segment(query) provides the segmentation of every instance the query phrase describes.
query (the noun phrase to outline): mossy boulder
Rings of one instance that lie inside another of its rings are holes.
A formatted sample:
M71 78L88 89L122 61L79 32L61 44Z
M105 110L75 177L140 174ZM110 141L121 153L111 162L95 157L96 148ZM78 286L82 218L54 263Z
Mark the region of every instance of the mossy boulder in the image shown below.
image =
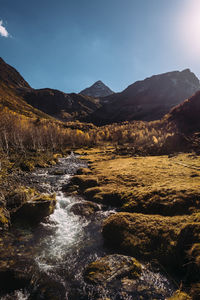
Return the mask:
M36 192L34 189L23 187L25 186L21 186L19 187L13 191L9 192L6 196L6 205L7 209L11 210L11 211L16 209L22 205L24 203L30 200L35 196Z
M88 168L81 168L77 170L77 175L91 175L92 173L92 171Z
M94 187L98 186L98 178L92 176L82 175L77 175L73 177L69 185L69 186L71 185L75 185L79 186L79 189L83 191L84 190L88 188Z
M117 207L121 207L121 206L123 203L123 195L116 191L109 190L104 187L98 186L94 186L96 187L87 188L84 192L84 196L88 199L95 202L110 206Z
M130 278L138 278L140 275L142 271L142 267L141 265L135 258L127 256L115 254L111 255L109 255L102 258L92 263L87 266L84 273L84 280L92 284L96 284L105 285L112 281L117 279Z
M87 199L92 200L94 201L97 197L98 194L102 192L102 191L101 187L95 187L97 186L89 188L88 188L84 191L84 195ZM99 202L101 202L100 200Z
M103 236L107 245L112 248L120 250L129 255L137 257L156 259L161 263L169 267L170 266L174 269L180 266L180 261L177 261L177 247L176 249L177 240L184 223L188 223L188 216L165 217L157 215L147 215L132 213L117 213L109 217L104 221L103 230Z
M14 222L26 224L31 225L35 225L41 221L46 217L53 213L56 203L56 201L55 194L49 195L42 194L32 200L25 203L18 209L12 214L12 221Z
M74 203L70 210L72 212L76 215L78 215L86 217L91 217L95 212L100 210L100 206L92 202L88 201Z
M116 207L121 207L123 200L122 196L119 192L115 191L111 191L104 189L102 189L101 192L98 193L94 195L93 200L93 201L104 204L105 205Z

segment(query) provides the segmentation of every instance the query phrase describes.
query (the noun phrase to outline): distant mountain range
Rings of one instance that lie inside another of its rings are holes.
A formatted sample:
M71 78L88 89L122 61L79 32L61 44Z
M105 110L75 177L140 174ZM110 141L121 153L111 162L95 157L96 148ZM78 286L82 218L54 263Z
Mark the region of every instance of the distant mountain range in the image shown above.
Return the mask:
M200 84L198 78L188 69L181 72L177 71L156 75L141 81L138 81L131 85L122 92L111 95L104 98L104 105L102 106L91 115L90 115L88 120L98 125L104 125L109 123L125 121L138 120L150 121L160 119L174 106L181 103L184 100L188 98L200 89Z
M108 96L114 94L114 92L107 86L101 81L100 80L96 82L91 86L81 91L80 94L90 96L95 98L99 98Z
M173 107L178 105L186 99L190 98L194 93L200 90L200 84L198 78L188 69L181 71L183 72L175 71L153 76L144 80L135 82L126 89L120 93L115 93L112 91L99 80L89 88L84 90L79 94L72 93L68 94L54 89L44 88L46 89L33 89L14 68L10 66L0 58L0 106L6 106L10 109L28 116L35 116L47 118L53 117L63 121L76 120L91 122L98 125L110 124L116 122L138 120L146 120L146 121L159 119L169 112L168 117L172 118L179 115L178 111L182 111L181 116L185 115L179 106L172 109ZM197 92L197 101L200 97ZM196 116L198 109L193 113ZM179 117L180 123L184 121ZM193 117L190 117L192 123ZM103 97L105 94L109 95Z

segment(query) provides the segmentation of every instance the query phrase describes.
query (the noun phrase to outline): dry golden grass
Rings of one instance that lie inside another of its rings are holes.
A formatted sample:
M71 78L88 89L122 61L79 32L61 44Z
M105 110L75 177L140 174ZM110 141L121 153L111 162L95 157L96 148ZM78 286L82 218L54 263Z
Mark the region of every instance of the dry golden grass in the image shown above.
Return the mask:
M167 215L172 215L188 213L192 213L198 209L200 202L200 157L192 154L181 154L173 157L163 156L131 157L122 157L114 155L114 148L108 148L81 150L78 151L79 154L86 154L82 157L90 161L93 176L98 178L99 187L101 192L93 196L94 200L99 198L104 193L111 193L117 194L122 201L122 206L123 210L134 212L157 213Z
M199 283L192 287L191 295L195 295L194 300L199 298L200 252L200 156L193 154L180 154L172 156L122 156L116 155L115 149L111 147L109 148L84 149L77 151L83 158L89 160L89 165L91 170L90 177L97 178L98 185L90 188L85 187L82 191L86 197L94 201L97 201L118 206L118 213L112 215L105 220L103 227L103 234L106 244L114 250L124 254L131 255L139 259L155 260L166 269L173 277L175 273L177 278L184 279L189 288L192 283ZM193 299L188 295L183 292L177 291L171 299ZM87 175L79 175L79 181L84 183Z

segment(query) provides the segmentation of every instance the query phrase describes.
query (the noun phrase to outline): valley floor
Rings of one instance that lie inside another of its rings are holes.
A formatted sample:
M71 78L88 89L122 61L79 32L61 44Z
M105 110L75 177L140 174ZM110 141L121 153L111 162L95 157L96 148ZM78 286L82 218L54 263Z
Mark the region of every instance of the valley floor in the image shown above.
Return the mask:
M193 153L164 156L150 156L142 157L138 156L118 155L114 148L81 149L76 152L89 162L89 169L80 170L79 175L74 176L70 189L78 189L87 199L117 208L117 212L106 219L103 226L103 235L106 245L115 252L133 256L138 259L154 261L160 265L176 279L178 289L181 281L185 290L195 299L200 299L200 285L199 281L200 267L200 157ZM174 299L190 299L183 295L178 298L176 293Z
M82 195L87 202L83 205L84 209L76 206L75 211L82 211L82 216L87 216L96 212L100 208L94 202L98 203L103 210L114 209L103 222L102 232L105 244L113 254L90 264L86 270L85 278L92 284L109 284L117 269L125 268L129 275L123 275L121 282L122 286L126 285L126 290L135 289L136 280L141 272L141 265L134 259L164 271L174 281L177 291L171 299L179 299L186 300L200 298L200 218L200 157L193 153L164 156L147 156L143 157L120 153L113 147L109 147L79 149L75 151L82 160L86 160L88 167L79 168L77 173L62 190L71 196L76 195ZM34 166L46 167L45 161L54 166L58 160L58 155L49 155L38 160L37 154L30 159L22 162L18 161L19 167L26 169L22 172L13 170L13 163L8 166L9 161L2 160L0 183L3 191L0 210L0 222L5 228L9 227L9 213L14 216L17 211L17 221L25 215L23 208L32 215L33 211L42 218L51 213L55 207L54 194L48 198L43 196L28 183L29 187L12 192L5 199L3 195L4 191L10 187L16 190L15 178L22 184L26 185L26 181L19 179L27 171L31 171ZM54 175L59 176L63 173L54 170ZM26 207L31 200L34 205ZM20 215L18 206L22 210ZM129 256L126 260L123 255Z

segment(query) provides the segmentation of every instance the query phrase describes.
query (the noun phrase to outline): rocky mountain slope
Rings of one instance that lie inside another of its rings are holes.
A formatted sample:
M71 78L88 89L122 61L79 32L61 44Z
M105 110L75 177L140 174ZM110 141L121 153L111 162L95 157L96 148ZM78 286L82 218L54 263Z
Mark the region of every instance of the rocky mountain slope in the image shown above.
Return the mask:
M81 91L80 94L90 96L95 98L104 97L114 94L114 92L107 86L101 81L100 80L96 82L91 86Z
M136 82L120 93L117 93L104 98L104 105L90 116L90 120L98 125L102 125L115 122L135 120L143 120L148 121L162 118L170 109L194 94L194 93L200 89L199 79L188 69L181 72L177 71L156 75L141 81Z
M46 88L44 89L39 89L35 90L33 89L27 90L23 93L23 97L29 104L54 117L63 121L69 121L78 119L78 120L86 117L92 113L100 107L99 100L90 97L77 94L73 93L67 94L58 90Z
M0 104L7 107L12 110L20 113L26 115L32 116L36 115L42 117L47 117L46 113L47 114L61 120L66 121L84 118L95 111L96 109L100 107L99 100L86 96L73 93L69 94L56 90L50 89L34 89L30 87L30 86L16 70L1 59L0 60Z
M0 107L6 107L15 112L31 117L37 117L48 118L52 116L60 120L67 121L79 120L83 121L92 122L98 125L102 125L115 122L137 120L144 120L146 121L160 119L172 109L186 99L190 98L194 93L200 90L200 86L198 78L188 69L181 72L177 71L167 73L153 76L142 81L136 82L120 93L114 93L106 97L98 98L73 93L69 94L56 90L47 88L43 89L33 89L15 69L0 59ZM171 119L178 118L180 125L184 127L186 115L190 108L185 108L188 104L187 100L184 104L174 108L169 115ZM198 122L199 110L195 107L196 99L200 97L198 93L189 100L190 105L192 112L188 126L193 126L194 122ZM101 81L93 85L94 91L103 91L105 86Z
M17 71L12 67L5 63L3 59L1 57L0 59L0 108L4 108L6 107L10 110L28 117L35 117L50 118L47 115L28 104L23 98L21 92L22 90L25 91L31 90L31 87L29 85Z

